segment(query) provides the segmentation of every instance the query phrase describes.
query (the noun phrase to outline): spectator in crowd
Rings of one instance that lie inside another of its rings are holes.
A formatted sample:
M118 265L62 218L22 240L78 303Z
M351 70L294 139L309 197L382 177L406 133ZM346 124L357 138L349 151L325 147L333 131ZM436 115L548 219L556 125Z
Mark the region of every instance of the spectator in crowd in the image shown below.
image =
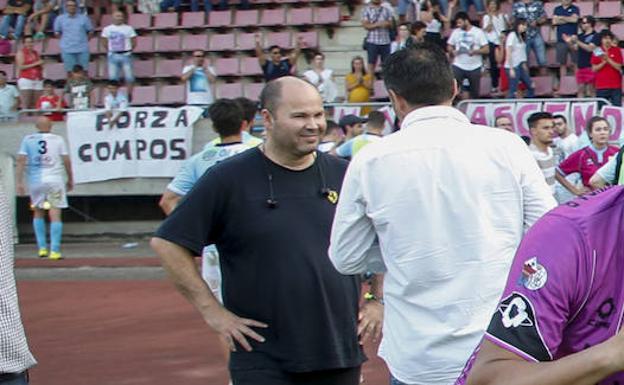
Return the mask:
M114 14L121 11L121 12L125 11L125 14L128 15L134 13L134 8L136 4L136 0L111 0L113 16L114 19ZM193 1L196 2L196 0ZM123 8L121 7L124 6Z
M531 141L529 147L554 197L556 192L555 187L556 183L555 172L559 159L559 157L552 148L555 133L552 114L545 112L539 112L531 114L527 121L529 128Z
M351 159L364 147L369 144L377 141L382 138L385 125L385 115L379 111L371 111L368 115L365 129L363 133L348 140L335 149L335 154L340 157L347 159Z
M515 251L526 229L555 204L542 175L526 147L518 137L501 130L471 124L466 116L451 106L458 88L444 50L428 44L399 51L391 56L384 67L383 77L397 115L401 122L401 130L362 150L351 162L345 178L332 229L329 256L335 267L344 274L362 273L374 262L382 259L387 269L384 280L385 314L380 354L387 363L392 376L391 384L452 384L485 331L487 314L496 305ZM461 194L443 192L456 190L460 185ZM474 285L485 281L488 285Z
M161 0L138 0L137 9L138 7L139 12L149 14L153 14L160 13L161 11L160 4Z
M585 16L580 19L580 28L582 33L578 36L574 35L563 35L564 41L570 46L572 50L576 52L577 60L576 80L578 88L577 95L578 98L589 97L595 97L595 75L591 65L591 56L594 50L601 45L600 36L595 30L595 20L593 16Z
M567 121L566 116L559 114L553 116L553 121L555 132L557 135L554 139L554 144L560 151L564 159L568 157L578 149L579 139L578 137L568 125Z
M107 87L108 94L105 96L104 105L105 113L111 128L115 127L116 124L122 113L127 110L129 104L127 94L119 90L120 83L115 80L109 80Z
M364 60L361 56L355 56L351 62L351 72L345 75L345 85L347 98L347 102L352 103L368 103L370 100L371 92L373 88L373 75L368 71L366 71ZM360 110L362 115L366 115L370 111L370 107L364 107Z
M35 40L41 40L45 38L45 32L48 27L53 27L53 23L56 16L56 10L57 0L35 0L34 5L34 12L28 16L25 26L25 35L34 35L33 36ZM35 26L35 33L33 34L33 23Z
M185 66L182 71L181 80L186 83L186 102L188 105L209 106L214 100L215 91L214 88L216 81L216 73L213 67L208 65L205 59L205 51L198 50L193 52L192 64Z
M531 50L533 51L539 66L540 75L546 75L546 57L545 44L539 27L547 21L547 15L544 9L542 0L517 0L513 3L512 10L513 20L522 19L526 20L528 24L526 41L527 49L527 58Z
M71 109L78 110L85 110L92 107L94 101L92 97L92 93L94 89L93 84L89 78L86 75L85 71L81 65L77 64L73 68L70 78L66 82L62 98L64 99L66 94L69 95L69 105Z
M17 112L19 104L19 93L16 87L7 83L7 75L5 71L0 70L0 122L13 121L17 120L18 113Z
M574 73L574 62L576 61L575 52L565 40L570 38L577 39L578 22L580 17L580 10L576 5L572 4L572 0L561 0L561 5L554 8L554 15L551 23L556 26L557 38L556 49L557 61L559 65L559 85L567 74L568 62L569 57ZM554 90L558 91L558 87Z
M491 320L486 333L456 384L483 385L503 384L507 385L602 384L617 384L624 382L622 354L623 342L620 319L624 310L622 304L621 278L624 273L621 252L624 247L624 239L621 235L624 212L624 189L618 187L595 193L556 208L540 219L523 238L514 258L499 304L491 312Z
M14 267L15 263L13 222L14 214L10 211L9 201L2 185L0 185L0 309L3 309L0 313L0 339L2 343L0 351L0 372L3 378L2 383L6 385L28 385L28 374L27 370L35 365L36 361L29 349L20 313Z
M592 117L587 124L586 131L590 139L591 144L573 153L560 163L557 172L556 178L559 183L574 195L581 195L591 190L592 186L590 180L597 170L607 163L609 159L617 154L619 149L615 146L609 145L609 137L611 133L611 128L607 120L602 117ZM565 177L573 173L581 173L582 187L578 187L571 184Z
M83 13L78 13L76 0L67 0L66 7L67 12L57 17L54 23L54 31L57 37L60 37L61 57L66 71L71 72L75 65L79 65L88 70L90 58L88 40L93 29L89 17Z
M340 119L338 124L342 129L345 135L345 140L349 140L357 136L361 135L364 131L364 125L367 121L367 119L354 115L350 114L344 116Z
M613 34L610 30L606 29L599 33L601 45L593 51L591 59L592 69L595 74L595 80L596 96L609 100L614 106L622 106L622 65L623 61L622 54Z
M494 127L508 131L514 133L514 129L512 120L510 116L508 115L500 115L495 117L494 122Z
M54 84L51 80L47 79L43 81L43 94L38 99L36 105L36 109L43 111L43 115L47 117L50 121L55 122L64 121L64 113L60 111L62 109L66 107L65 101L60 96L55 93Z
M393 13L386 7L382 6L381 0L373 0L363 9L361 19L362 24L367 33L363 43L367 52L368 72L374 77L377 61L381 60L382 65L385 60L390 53L390 44L391 46L390 31L392 25Z
M426 31L425 40L444 48L444 43L442 35L443 30L450 28L450 25L453 11L455 6L456 0L451 0L447 6L447 12L446 14L442 12L440 2L437 0L425 0L422 4L422 9L420 15L420 20L426 24Z
M568 126L566 116L558 114L553 116L553 122L556 135L553 142L556 148L556 152L559 157L557 163L559 164L573 153L578 150L578 137ZM576 196L572 194L564 187L560 183L556 183L556 199L561 204L574 199ZM566 176L566 178L571 184L577 186L580 182L580 177L578 173L574 173Z
M17 85L20 92L21 102L22 109L33 109L43 89L43 66L44 62L41 58L39 54L34 48L34 44L32 36L24 36L22 48L16 53L15 62L18 73Z
M410 23L401 23L398 28L397 33L397 39L391 43L390 53L393 53L400 49L408 48L412 43L412 39L410 29Z
M37 133L27 135L22 141L18 154L16 166L16 185L18 194L23 195L27 189L24 183L24 174L26 170L26 177L33 213L33 226L38 249L38 256L56 260L62 259L61 249L62 227L61 209L68 208L67 193L73 189L73 180L71 164L65 141L61 136L51 133L52 125L48 117L41 117L36 121ZM50 246L48 250L45 218L47 209L50 222ZM41 156L43 152L47 156Z
M473 26L467 13L463 12L458 12L455 17L454 22L456 28L452 33L448 40L448 50L450 55L453 59L452 67L454 75L458 85L462 85L465 78L469 83L469 98L474 99L479 98L480 86L481 70L483 66L483 60L482 55L487 55L489 51L488 41L484 33L480 28ZM463 98L467 98L464 94Z
M332 120L327 120L327 128L323 137L320 143L319 142L318 150L325 153L330 153L338 144L343 142L345 137L344 133L342 129L337 123Z
M593 189L598 189L610 185L624 185L624 170L623 163L624 155L624 147L622 147L616 156L612 156L607 163L597 170L595 174L590 179L590 184Z
M163 0L160 4L160 9L164 12L180 12L182 3L182 0ZM209 13L212 9L212 0L203 0L204 10L205 13ZM191 0L191 12L199 12L199 0ZM226 7L228 2L225 1L221 1L221 7ZM222 5L225 2L225 6Z
M298 37L295 48L288 56L284 57L282 49L278 45L273 45L268 49L270 58L267 57L262 48L260 34L256 33L255 36L255 51L266 82L282 77L291 75L299 57L303 43L301 36Z
M484 1L486 0L459 0L459 11L468 13L469 12L469 8L471 4L474 5L476 11L479 15L483 15L485 12Z
M358 385L360 377L360 366L364 358L357 339L357 323L360 281L357 276L342 276L332 267L327 256L331 223L346 162L317 151L320 136L325 130L325 116L320 96L314 87L301 79L286 77L268 83L261 94L262 114L268 138L262 147L246 151L209 169L160 227L151 243L173 281L211 327L228 342L231 351L230 372L234 384L325 384ZM193 256L200 254L204 246L215 243L220 253L224 305L219 303L197 272ZM254 199L260 191L267 191L267 200L260 202ZM273 218L257 227L257 219L269 214ZM302 116L303 126L297 119L292 116ZM241 180L246 180L246 187L241 189Z
M112 17L112 24L103 29L101 35L102 38L101 43L103 47L108 53L107 59L109 80L120 81L120 72L124 72L124 79L128 92L128 96L131 97L133 89L134 80L132 60L132 53L136 45L136 39L137 35L134 28L125 23L125 16L123 12L118 10L113 12Z
M520 19L515 19L513 28L507 36L505 45L506 49L505 62L505 70L507 74L509 85L508 98L516 98L519 83L523 82L527 88L527 95L529 98L534 96L534 85L529 73L527 58L526 43L527 24L526 20Z
M510 26L508 15L500 12L500 6L498 0L488 0L487 5L487 12L484 16L482 22L482 28L486 35L488 41L489 49L488 55L489 57L491 82L492 86L492 92L495 93L499 92L499 86L500 70L496 58L496 49L501 43L501 33L509 28Z
M10 28L13 27L13 32L12 36L15 40L19 40L24 30L27 18L32 8L32 0L9 0L2 13L4 15L0 24L0 39L6 39L10 37Z
M426 32L427 25L424 22L420 21L415 21L411 23L410 34L411 32L411 38L412 44L417 43L423 43L426 39L427 30Z
M333 70L325 68L325 55L320 52L315 52L312 63L312 68L303 73L303 78L316 87L322 97L324 102L329 103L334 102L338 95L338 90L334 79Z

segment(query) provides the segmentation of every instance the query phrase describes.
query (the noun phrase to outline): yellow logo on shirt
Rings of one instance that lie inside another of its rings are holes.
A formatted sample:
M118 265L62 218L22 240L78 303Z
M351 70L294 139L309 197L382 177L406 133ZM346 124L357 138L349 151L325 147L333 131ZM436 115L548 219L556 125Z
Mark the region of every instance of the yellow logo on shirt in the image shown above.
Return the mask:
M329 190L327 196L326 196L328 201L333 204L336 204L338 200L339 196L337 192L333 190Z

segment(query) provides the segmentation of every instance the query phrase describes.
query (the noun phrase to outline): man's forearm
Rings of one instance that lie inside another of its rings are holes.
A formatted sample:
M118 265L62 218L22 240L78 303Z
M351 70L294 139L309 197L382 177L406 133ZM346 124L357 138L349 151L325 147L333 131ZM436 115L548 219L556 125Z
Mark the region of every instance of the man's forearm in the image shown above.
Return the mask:
M214 296L204 280L201 278L191 253L185 249L173 243L160 238L152 238L151 242L151 246L156 253L161 258L162 264L169 277L179 291L200 313L204 319L208 322L210 314L214 311L223 307Z

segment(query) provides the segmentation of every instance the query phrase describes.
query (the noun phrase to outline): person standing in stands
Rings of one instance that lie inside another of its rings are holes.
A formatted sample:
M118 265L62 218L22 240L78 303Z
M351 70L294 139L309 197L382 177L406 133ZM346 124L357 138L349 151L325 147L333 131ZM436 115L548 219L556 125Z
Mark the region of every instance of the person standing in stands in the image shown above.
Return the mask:
M499 86L500 70L497 63L496 56L496 49L501 43L500 37L502 32L508 29L510 25L508 15L500 12L500 5L498 0L489 0L487 3L487 12L483 17L482 24L482 28L486 35L488 41L489 49L488 55L489 59L489 65L492 88L492 93L496 93L500 91Z
M18 72L18 79L17 83L21 98L22 108L27 109L34 109L37 100L41 95L43 88L43 66L44 62L41 58L39 54L34 48L34 42L32 36L25 36L23 40L23 47L16 53L15 62Z
M531 50L534 52L539 67L540 75L546 75L547 67L545 43L539 27L547 21L547 15L544 9L543 1L539 0L517 0L513 3L512 12L513 20L523 19L527 21L528 26L526 43L527 49L527 58Z
M604 98L610 101L614 106L622 106L622 69L623 59L622 54L615 39L615 35L609 30L605 29L599 33L601 45L593 51L591 59L592 69L595 74L595 80L596 96L600 98Z
M19 92L15 86L7 83L7 75L5 71L0 70L0 122L16 121L18 116L18 109L20 101L19 98Z
M526 20L520 19L516 19L512 30L508 34L505 44L505 69L509 83L508 98L516 98L518 87L521 81L526 87L527 91L526 95L530 98L534 96L534 85L529 72L526 49L526 38L527 24Z
M66 71L71 73L75 65L80 65L85 70L89 68L90 53L88 42L93 29L90 19L85 13L79 13L76 0L67 0L65 4L66 9L66 13L62 14L55 19L54 26L54 32L56 36L60 38L61 57Z
M578 21L580 17L580 10L576 5L572 4L572 0L561 0L561 5L554 8L554 15L551 23L556 26L557 36L556 51L557 57L557 61L559 65L559 88L563 79L567 75L568 61L568 57L572 65L572 69L574 73L576 58L575 53L567 43L565 38L576 37L578 28ZM558 91L557 87L554 91Z
M62 97L64 98L66 94L69 95L69 105L71 109L80 110L85 110L92 107L94 101L92 96L93 88L94 90L93 84L90 79L86 75L82 66L77 64L73 68L70 78L67 80Z
M296 65L300 54L303 43L302 39L299 35L294 49L288 56L284 57L282 50L279 46L273 45L268 49L269 53L269 57L268 59L262 48L261 37L257 32L255 35L255 51L266 82L282 77L292 75L293 69Z
M16 168L17 189L18 195L23 195L27 189L24 180L24 171L27 175L27 184L33 210L33 226L38 247L38 256L43 258L47 257L52 260L61 259L61 242L63 225L61 217L61 210L68 207L67 194L73 187L73 181L71 165L65 141L62 137L51 133L52 124L47 117L40 117L36 123L38 133L27 135L23 140L18 153ZM45 216L47 210L50 221L50 248L47 242Z
M107 59L109 80L120 82L120 72L123 71L125 84L127 88L127 94L131 99L134 82L132 59L132 54L135 47L137 34L133 27L129 26L125 21L126 17L122 11L116 10L112 15L112 24L103 29L101 35L102 38L101 43L104 49L108 52Z
M364 45L367 52L368 64L368 73L374 78L377 61L380 60L382 65L387 57L390 55L391 42L390 35L390 31L392 24L393 15L391 9L383 6L381 0L371 0L362 12L361 21L364 28L367 32Z
M193 56L191 64L184 67L182 73L181 80L186 83L186 104L206 107L213 102L215 93L214 86L216 82L216 73L213 67L208 65L205 59L205 51L197 50L192 53Z
M577 98L590 97L595 97L595 74L592 69L591 60L591 56L595 49L601 45L600 36L595 30L595 19L591 16L583 16L580 21L581 34L569 36L565 35L563 37L567 44L576 52L577 60L576 80L578 88L577 94Z

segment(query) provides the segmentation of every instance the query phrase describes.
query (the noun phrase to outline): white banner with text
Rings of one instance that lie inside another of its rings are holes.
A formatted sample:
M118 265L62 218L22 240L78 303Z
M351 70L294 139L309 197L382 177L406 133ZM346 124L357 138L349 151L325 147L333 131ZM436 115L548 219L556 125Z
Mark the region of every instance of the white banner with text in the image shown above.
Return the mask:
M110 126L105 110L72 112L67 117L67 133L75 183L84 183L123 178L144 177L173 177L179 169L183 161L191 155L193 124L202 116L203 109L196 107L185 106L180 108L141 107L128 109L122 112L114 127Z

